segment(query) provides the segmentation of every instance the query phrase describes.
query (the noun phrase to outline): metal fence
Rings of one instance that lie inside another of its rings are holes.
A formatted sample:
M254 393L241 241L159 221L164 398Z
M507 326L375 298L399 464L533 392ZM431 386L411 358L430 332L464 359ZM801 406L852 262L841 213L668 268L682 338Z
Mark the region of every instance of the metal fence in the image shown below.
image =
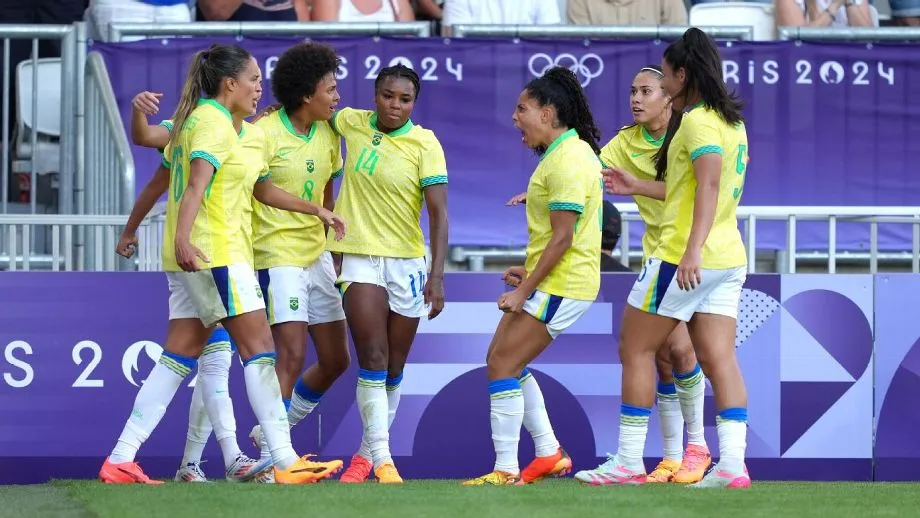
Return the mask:
M108 41L117 42L128 36L161 37L206 36L297 36L307 37L330 36L409 36L426 37L430 36L430 24L426 22L388 22L336 23L314 22L309 23L291 22L193 22L189 23L156 24L150 23L113 23L108 26Z

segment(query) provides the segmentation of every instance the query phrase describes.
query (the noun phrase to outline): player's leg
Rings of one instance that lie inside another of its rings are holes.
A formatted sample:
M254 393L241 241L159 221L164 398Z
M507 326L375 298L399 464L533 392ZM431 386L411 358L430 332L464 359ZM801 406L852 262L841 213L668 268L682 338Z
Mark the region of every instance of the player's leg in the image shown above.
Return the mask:
M746 445L747 417L747 395L745 383L737 360L735 347L737 311L743 284L746 277L745 267L730 270L703 270L705 283L707 274L717 280L716 286L696 311L688 326L695 350L704 374L712 384L717 411L717 428L719 439L719 463L694 487L718 487L741 488L749 487L751 483L744 461Z
M656 392L655 357L658 350L678 324L678 320L688 319L698 303L697 294L689 294L680 290L675 281L677 266L652 258L647 263L629 295L621 326L619 350L622 367L622 392L618 449L617 453L596 469L578 472L575 476L577 480L591 484L644 484L647 480L643 457L649 419Z
M656 365L658 373L658 384L656 400L663 443L663 457L661 461L652 472L648 474L647 481L651 483L663 483L670 482L672 477L680 468L683 455L683 442L684 420L681 410L681 406L674 378L669 345L666 341L658 350L656 354Z
M705 381L697 360L686 324L681 323L668 338L668 347L670 351L670 357L676 382L676 389L683 421L686 422L688 442L679 471L673 475L672 481L678 483L693 483L701 480L712 462L712 458L704 437L704 415Z
M99 479L106 483L161 483L148 478L134 460L137 452L159 423L179 387L196 365L209 331L197 317L196 311L184 286L177 279L183 274L167 275L170 289L170 318L165 349L149 375L139 390L129 417L115 447L100 469Z
M552 342L546 324L524 311L517 313L505 313L500 321L489 347L487 358L488 385L490 396L490 413L492 437L496 455L493 471L483 476L466 481L463 485L506 485L523 483L518 462L518 448L521 428L524 420L525 404L520 381L521 372Z
M388 357L388 343L387 326L389 311L389 302L383 279L382 258L344 254L342 258L341 273L337 282L343 297L343 304L348 326L354 342L359 368L359 374L356 393L356 402L363 422L363 441L368 443L367 453L354 455L348 468L339 480L344 483L358 483L366 480L370 471L384 465L393 466L389 449L388 418L388 403L386 391L386 384ZM388 477L387 482L402 482L397 477Z
M244 375L249 401L271 450L276 482L286 484L310 483L331 475L327 470L317 468L315 464L297 456L291 444L290 432L275 369L276 358L273 341L265 310L265 306L255 273L248 264L236 264L228 267L211 269L211 282L206 288L214 292L208 296L211 305L210 318L219 318L237 345L244 365Z

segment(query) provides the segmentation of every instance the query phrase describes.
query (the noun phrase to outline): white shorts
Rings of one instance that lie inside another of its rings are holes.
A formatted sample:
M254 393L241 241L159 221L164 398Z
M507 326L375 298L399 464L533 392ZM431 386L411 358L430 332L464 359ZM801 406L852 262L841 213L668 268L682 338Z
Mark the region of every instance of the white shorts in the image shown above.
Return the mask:
M312 324L319 324L344 320L345 316L341 298L335 286L335 272L330 252L325 252L306 268L283 266L262 269L257 272L259 282L263 295L270 325L294 321Z
M170 292L169 303L169 319L198 318L208 327L226 318L236 316L265 308L260 287L252 267L244 262L232 265L217 267L196 272L166 272Z
M536 290L524 303L523 310L545 324L550 337L554 339L577 321L593 305L592 301L570 299L552 295Z
M702 269L701 274L702 282L690 291L681 290L676 281L677 265L669 263L653 257L647 260L628 297L628 304L643 311L668 317L686 322L690 320L695 313L705 313L722 315L737 319L738 308L743 285L746 279L746 266L716 270Z
M424 302L424 289L428 276L427 264L424 257L414 258L394 258L348 254L343 254L341 272L336 283L343 297L350 283L361 283L377 285L387 290L390 310L400 315L412 318L420 318L426 315L428 311Z

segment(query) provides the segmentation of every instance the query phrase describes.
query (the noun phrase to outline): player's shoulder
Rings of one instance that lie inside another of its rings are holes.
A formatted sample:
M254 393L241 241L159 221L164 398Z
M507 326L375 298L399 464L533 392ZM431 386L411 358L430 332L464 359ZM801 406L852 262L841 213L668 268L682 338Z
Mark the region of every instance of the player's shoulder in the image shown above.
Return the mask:
M256 123L251 123L247 121L243 121L242 124L243 138L256 139L264 139L266 135L266 131L263 127Z
M333 128L331 120L324 120L320 121L315 121L315 137L320 137L328 139L331 138L338 138Z
M369 126L370 119L374 112L369 110L357 109L349 107L345 107L335 112L330 122L334 128L340 131L356 127Z
M276 110L262 117L258 120L251 124L262 129L268 133L277 128L281 124L280 113L281 110Z
M413 126L411 130L411 134L414 140L415 140L425 147L432 146L436 146L440 147L441 145L434 131L419 124L413 123Z

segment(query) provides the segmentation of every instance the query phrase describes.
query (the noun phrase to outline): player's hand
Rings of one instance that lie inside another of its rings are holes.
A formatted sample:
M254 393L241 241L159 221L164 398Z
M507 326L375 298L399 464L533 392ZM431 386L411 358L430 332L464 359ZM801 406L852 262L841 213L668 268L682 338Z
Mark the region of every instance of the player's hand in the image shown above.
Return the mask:
M515 206L519 204L526 204L527 194L528 193L524 192L511 197L506 203L506 206Z
M327 225L335 230L335 239L339 241L344 238L347 231L347 225L344 219L330 211L324 208L320 208L317 216Z
M519 313L522 309L523 306L526 301L528 294L523 293L518 287L515 290L503 293L498 300L498 306L501 311L508 313Z
M701 272L702 255L701 251L688 249L685 252L678 265L677 277L677 281L679 288L686 291L690 291L700 285L702 281Z
M136 251L138 242L137 237L133 234L128 234L122 233L116 246L116 253L122 257L129 258L133 256Z
M132 106L137 110L148 116L155 115L159 110L159 106L160 98L164 95L161 93L156 93L144 91L135 96L132 101Z
M602 170L602 172L605 189L608 194L631 196L635 194L638 184L637 179L632 175L624 170L615 167Z
M200 260L205 263L210 263L209 258L198 248L189 241L184 239L175 239L175 252L176 260L180 268L184 271L191 272L195 272L200 270L197 261Z
M433 319L441 313L445 305L444 296L443 277L429 277L424 288L424 303L431 306L428 316L429 320Z
M518 287L523 280L527 278L527 273L525 267L521 266L512 266L505 270L502 276L502 280L509 286Z
M270 105L265 108L256 114L250 123L254 123L262 118L280 109L282 104L277 103L276 104Z

